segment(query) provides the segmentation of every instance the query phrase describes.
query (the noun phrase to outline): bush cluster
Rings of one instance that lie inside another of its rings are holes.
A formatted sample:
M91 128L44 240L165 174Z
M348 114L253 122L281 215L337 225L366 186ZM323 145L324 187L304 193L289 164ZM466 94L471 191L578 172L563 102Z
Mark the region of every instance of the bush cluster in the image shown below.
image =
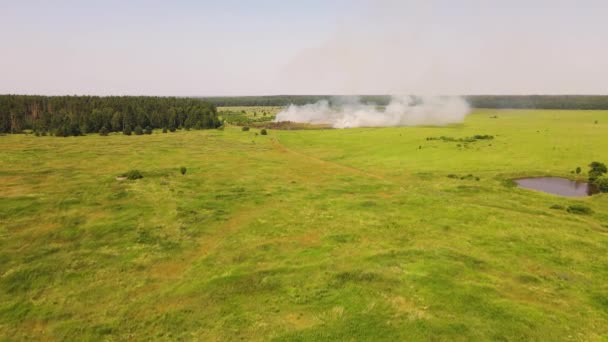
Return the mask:
M125 177L130 180L134 180L143 178L143 176L139 170L134 170L136 169L132 170L131 170L124 174L124 178Z
M448 174L447 176L448 178L464 180L473 180L480 181L480 177L469 174L465 176L461 176L454 174Z
M600 162L595 161L589 164L590 169L588 173L588 180L591 185L598 191L603 193L608 192L608 176L606 175L608 172L608 168L605 164Z
M566 210L570 213L582 215L590 215L594 212L593 211L592 209L584 205L580 204L573 204L575 205L570 205Z
M446 142L462 142L467 143L474 142L478 140L490 140L494 139L494 136L490 135L473 135L475 136L461 138L457 138L445 136L435 137L427 137L426 139L427 141L436 140L440 140Z

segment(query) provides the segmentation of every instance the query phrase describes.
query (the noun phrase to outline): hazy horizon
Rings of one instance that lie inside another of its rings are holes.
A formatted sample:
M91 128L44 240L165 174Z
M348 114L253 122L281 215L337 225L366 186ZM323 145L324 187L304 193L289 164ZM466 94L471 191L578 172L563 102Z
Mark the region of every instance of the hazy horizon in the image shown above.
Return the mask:
M448 1L313 1L290 3L273 0L252 2L234 1L178 1L170 3L142 1L104 1L86 2L61 0L50 3L26 0L18 2L0 1L0 36L2 40L0 63L0 94L79 95L139 95L192 97L290 95L416 94L445 95L608 95L608 50L604 42L608 34L608 4L601 1L496 1L491 4L472 0Z

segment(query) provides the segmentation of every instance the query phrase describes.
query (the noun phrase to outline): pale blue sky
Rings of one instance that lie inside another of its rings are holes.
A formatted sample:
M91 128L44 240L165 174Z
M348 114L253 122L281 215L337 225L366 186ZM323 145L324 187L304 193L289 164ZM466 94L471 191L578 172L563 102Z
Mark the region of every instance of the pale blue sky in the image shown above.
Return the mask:
M608 94L608 1L543 1L539 0L485 1L466 0L440 1L394 1L388 0L330 1L67 1L12 1L0 0L0 93L50 94L208 95L401 93L483 94L490 93L583 93Z

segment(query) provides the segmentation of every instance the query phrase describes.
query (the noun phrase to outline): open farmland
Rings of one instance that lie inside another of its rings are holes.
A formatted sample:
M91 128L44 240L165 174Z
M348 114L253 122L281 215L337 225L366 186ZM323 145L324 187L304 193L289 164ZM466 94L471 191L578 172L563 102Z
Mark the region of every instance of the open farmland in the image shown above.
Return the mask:
M337 130L271 130L263 137L255 127L246 132L232 125L223 130L183 131L137 136L114 134L64 138L18 134L0 138L0 340L100 340L105 338L151 340L404 340L602 340L608 337L608 194L581 198L566 198L513 187L512 178L547 175L584 178L590 161L608 162L608 111L512 110L475 110L462 124L443 127L360 128ZM116 177L137 168L144 178L118 181ZM584 215L559 209L577 205L591 209ZM458 141L476 135L493 135L491 140ZM242 108L248 117L264 110ZM570 172L580 166L584 171L577 177Z

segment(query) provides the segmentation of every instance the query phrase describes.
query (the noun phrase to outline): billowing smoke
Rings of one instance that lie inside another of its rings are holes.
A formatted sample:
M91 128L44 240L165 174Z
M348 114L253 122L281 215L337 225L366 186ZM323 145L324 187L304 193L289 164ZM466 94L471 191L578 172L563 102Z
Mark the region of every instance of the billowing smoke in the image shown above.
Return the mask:
M408 126L430 125L437 126L464 122L466 115L470 112L470 108L466 101L459 97L440 96L428 97L394 96L386 107L380 107L373 104L365 104L355 97L339 103L330 105L329 101L323 100L316 103L299 106L291 105L276 115L275 122L286 121L315 124L328 124L335 128L371 127Z

